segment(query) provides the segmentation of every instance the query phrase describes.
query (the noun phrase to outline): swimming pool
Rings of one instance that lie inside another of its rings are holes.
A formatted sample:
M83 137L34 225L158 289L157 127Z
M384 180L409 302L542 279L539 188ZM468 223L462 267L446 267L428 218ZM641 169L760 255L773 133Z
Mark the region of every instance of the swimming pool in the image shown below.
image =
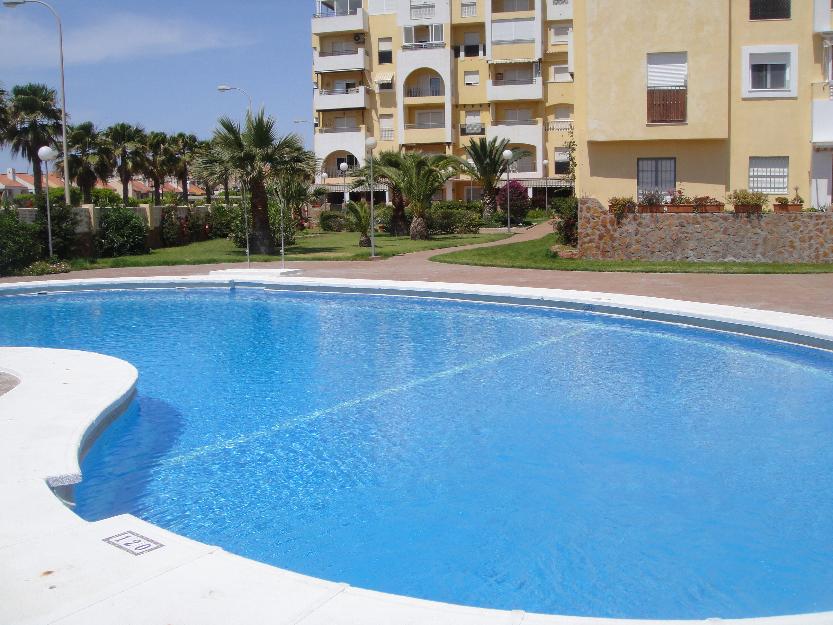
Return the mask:
M577 615L656 618L740 617L815 611L833 608L831 513L833 361L829 353L719 333L588 314L531 308L384 297L275 293L238 290L95 293L0 299L0 344L87 349L124 358L140 368L139 396L127 413L105 432L84 462L85 481L77 490L78 512L90 520L127 512L191 537L252 558L308 574L393 593L480 606Z

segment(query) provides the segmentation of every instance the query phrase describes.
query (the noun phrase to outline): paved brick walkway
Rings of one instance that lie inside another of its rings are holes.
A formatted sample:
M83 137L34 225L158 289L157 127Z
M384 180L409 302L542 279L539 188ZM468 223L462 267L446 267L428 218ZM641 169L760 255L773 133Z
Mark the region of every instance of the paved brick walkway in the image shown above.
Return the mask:
M414 253L375 262L317 262L309 261L288 263L288 267L302 270L304 276L373 279L410 280L490 284L583 290L652 296L720 304L734 305L833 318L833 274L797 275L645 274L547 271L462 266L431 262L430 256L451 252L453 248ZM53 279L136 276L164 276L204 274L215 269L240 268L240 264L112 269L77 272L57 276ZM552 230L550 224L542 224L509 239L481 245L490 246L539 238ZM253 263L253 268L276 268L280 263ZM0 281L14 281L22 278L7 278Z

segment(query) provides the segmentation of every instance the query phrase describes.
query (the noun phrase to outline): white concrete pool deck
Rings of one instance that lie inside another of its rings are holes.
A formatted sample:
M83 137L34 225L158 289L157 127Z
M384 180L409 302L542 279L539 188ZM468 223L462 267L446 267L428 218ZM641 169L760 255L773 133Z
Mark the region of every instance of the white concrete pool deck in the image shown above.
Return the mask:
M78 518L51 490L80 481L79 456L92 439L132 398L139 373L131 364L109 357L81 352L27 348L0 348L0 372L16 377L20 383L0 398L0 624L125 625L299 624L310 625L510 625L618 625L654 622L550 616L462 607L373 592L330 581L320 580L259 564L169 532L128 515L91 523ZM250 275L243 276L125 279L0 285L0 295L98 289L252 286L284 290L313 290L418 295L546 305L619 314L744 332L829 348L833 347L833 320L651 298L552 290L490 286L294 278ZM833 625L833 613L722 622L769 625Z

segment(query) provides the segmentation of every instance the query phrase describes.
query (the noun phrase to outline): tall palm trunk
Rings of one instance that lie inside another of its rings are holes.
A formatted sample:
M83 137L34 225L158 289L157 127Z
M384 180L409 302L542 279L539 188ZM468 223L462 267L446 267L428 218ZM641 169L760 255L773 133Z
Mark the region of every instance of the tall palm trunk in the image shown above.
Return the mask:
M154 206L161 206L162 202L162 193L161 191L162 181L154 178L153 183L153 196Z
M38 156L33 156L32 161L32 166L34 185L34 193L37 198L43 191L42 162Z
M124 205L127 206L129 205L129 188L130 176L125 171L120 174L122 185L122 197Z
M223 180L223 186L225 199L225 203L227 207L230 206L230 191L229 182L227 178Z
M391 220L391 234L395 236L407 236L409 229L405 207L405 200L401 193L397 190L391 190L391 197L393 209Z
M275 253L275 247L270 226L268 210L268 198L265 183L261 180L252 181L250 192L250 197L252 208L252 231L251 248L254 253L271 255Z
M484 223L488 224L491 221L496 210L497 200L497 194L495 189L484 190L482 196L483 218Z
M181 181L182 197L183 205L188 205L189 201L189 196L188 179L189 179L187 166L184 166L180 183Z
M92 194L92 190L94 185L86 182L79 186L81 186L82 195L84 204L93 204Z

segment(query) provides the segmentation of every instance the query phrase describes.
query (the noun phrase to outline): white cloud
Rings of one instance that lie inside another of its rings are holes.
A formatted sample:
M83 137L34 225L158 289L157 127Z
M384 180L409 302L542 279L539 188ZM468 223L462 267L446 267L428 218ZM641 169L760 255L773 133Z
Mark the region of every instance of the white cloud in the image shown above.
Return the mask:
M210 26L194 19L167 18L162 16L150 17L128 13L120 13L95 19L81 26L65 26L65 61L67 65L87 64L183 54L200 51L241 46L247 43L242 36ZM6 10L0 13L0 68L13 68L50 67L55 65L57 52L56 33L47 14L42 21ZM26 9L16 9L20 13Z

